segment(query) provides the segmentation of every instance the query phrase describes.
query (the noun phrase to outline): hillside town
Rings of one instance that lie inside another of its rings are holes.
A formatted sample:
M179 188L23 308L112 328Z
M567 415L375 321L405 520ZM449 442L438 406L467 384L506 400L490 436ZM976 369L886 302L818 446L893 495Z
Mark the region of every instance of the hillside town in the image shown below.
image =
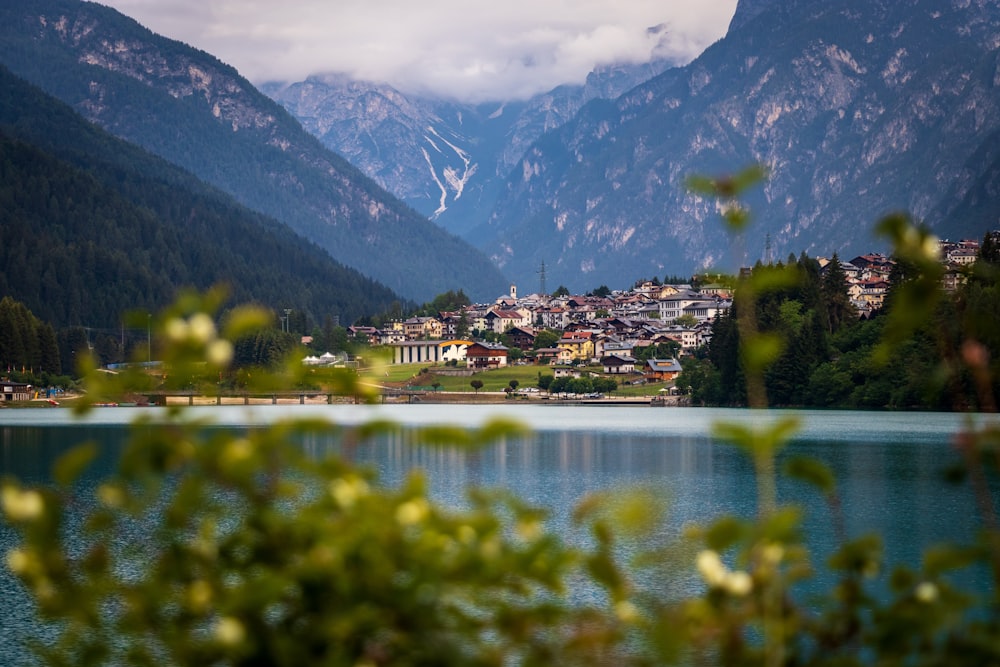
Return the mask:
M496 369L512 363L532 363L556 367L600 365L606 375L634 377L636 382L671 382L682 371L678 359L711 341L713 321L732 306L732 282L715 282L698 275L689 284L663 284L655 280L642 280L626 291L600 289L585 295L534 293L520 296L515 285L492 303L468 305L460 310L394 321L381 328L352 325L347 333L374 346L391 347L395 364L462 364L470 371ZM870 253L839 262L851 303L863 319L881 309L890 284L893 260L882 253ZM964 239L958 242L940 241L940 257L945 266L944 289L953 289L963 280L963 270L976 260L980 242ZM305 363L321 365L338 359L330 354L327 358L309 357ZM828 272L832 259L818 258L821 272Z

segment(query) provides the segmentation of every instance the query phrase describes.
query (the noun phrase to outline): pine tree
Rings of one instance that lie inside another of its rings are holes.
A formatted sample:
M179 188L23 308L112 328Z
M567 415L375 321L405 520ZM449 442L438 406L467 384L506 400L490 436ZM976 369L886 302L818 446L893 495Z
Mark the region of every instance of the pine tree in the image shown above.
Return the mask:
M830 333L834 333L857 320L857 310L850 301L847 279L837 253L834 253L823 274L820 287L823 300L827 326Z

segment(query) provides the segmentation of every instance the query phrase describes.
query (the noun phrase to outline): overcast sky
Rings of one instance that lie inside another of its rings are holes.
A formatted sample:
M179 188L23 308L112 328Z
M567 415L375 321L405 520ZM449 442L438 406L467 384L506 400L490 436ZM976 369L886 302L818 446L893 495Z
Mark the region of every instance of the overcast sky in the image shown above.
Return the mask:
M360 78L388 82L405 91L427 90L468 100L497 100L528 96L563 83L580 83L595 65L617 62L644 62L657 55L686 63L725 34L737 0L491 0L159 0L97 0L123 12L159 34L182 41L217 56L257 84L267 81L300 81L312 73L341 72Z

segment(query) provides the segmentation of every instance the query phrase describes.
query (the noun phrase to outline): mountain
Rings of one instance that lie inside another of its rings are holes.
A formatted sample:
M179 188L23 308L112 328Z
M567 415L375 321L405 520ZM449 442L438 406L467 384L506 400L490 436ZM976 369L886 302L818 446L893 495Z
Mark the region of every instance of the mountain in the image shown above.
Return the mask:
M604 66L590 73L584 85L564 85L523 102L495 102L468 104L424 95L406 94L384 83L355 80L341 74L316 75L292 84L272 82L261 86L261 90L283 105L308 131L399 198L446 229L474 242L476 229L486 222L509 174L529 146L543 134L572 119L583 104L597 98L613 98L671 66L667 60L657 60L647 64Z
M768 237L777 258L787 253L844 256L880 247L869 231L876 220L888 211L907 210L945 238L978 237L998 225L996 201L975 194L996 192L1000 121L1000 5L988 0L741 0L727 35L689 65L667 71L612 101L592 101L570 122L542 137L522 158L495 207L483 245L513 280L526 280L544 260L550 281L581 289L604 283L621 284L621 276L683 274L718 265L729 270L763 257ZM756 161L770 167L770 180L749 198L756 218L742 253L722 231L716 204L685 192L688 175L730 173Z
M75 0L10 0L0 3L0 62L115 135L143 147L225 191L250 208L277 219L327 251L332 257L378 280L409 299L425 300L459 286L471 295L491 297L506 291L506 280L485 256L406 206L305 131L284 109L254 88L232 68L205 53L157 35L110 8Z
M103 131L68 107L0 67L0 267L0 294L24 303L37 317L58 327L85 326L116 330L127 311L158 310L172 302L180 288L207 289L218 284L227 284L233 303L257 303L275 310L290 308L317 326L329 316L339 316L346 324L363 315L387 311L400 297L379 284L333 261L324 251L293 233L287 226L249 210L175 166Z

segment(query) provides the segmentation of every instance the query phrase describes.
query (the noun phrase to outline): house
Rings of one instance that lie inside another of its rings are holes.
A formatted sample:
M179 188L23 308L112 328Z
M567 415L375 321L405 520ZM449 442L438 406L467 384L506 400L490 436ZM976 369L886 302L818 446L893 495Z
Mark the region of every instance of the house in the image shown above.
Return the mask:
M432 339L437 339L441 338L443 329L441 322L435 318L431 317L414 317L403 322L404 333L407 340Z
M978 250L965 247L957 247L948 251L946 255L946 259L949 263L964 266L973 264L977 260Z
M631 356L635 344L635 340L623 340L615 336L601 335L595 336L595 349L594 353L595 357L601 358L613 354L618 354L626 356Z
M865 303L876 309L881 308L884 302L885 296L889 288L889 282L879 279L869 279L871 280L860 281L857 283L861 288L860 300Z
M376 330L374 334L369 337L370 344L375 345L391 345L404 342L406 339L405 335L402 331L391 327L383 330Z
M561 329L565 328L569 322L569 313L568 309L558 306L549 306L551 307L541 308L536 311L536 323L546 328Z
M680 373L682 369L679 363L676 359L653 359L647 360L644 372L644 376L648 381L655 382L665 382L674 381Z
M601 364L606 374L628 374L634 372L636 360L630 356L616 353L602 357Z
M347 327L347 333L349 338L356 340L361 337L367 340L370 345L375 345L382 344L380 333L375 327L367 326L352 326Z
M507 366L507 360L508 348L500 344L495 344L480 342L474 342L467 347L466 352L466 356L467 366L474 369L485 370Z
M530 324L530 317L525 317L524 313L514 310L491 309L484 317L486 328L496 333L500 334L515 326L522 326Z
M534 344L536 333L533 328L525 326L516 326L506 330L507 337L511 345L526 351L531 349Z
M678 325L672 325L664 330L661 336L668 339L679 343L684 350L694 350L698 345L698 336L696 328L689 328ZM658 342L654 338L654 342Z
M22 383L12 382L5 380L0 380L0 402L22 401L26 401L30 400L31 394L31 385Z
M581 360L585 361L591 359L594 355L594 344L592 338L592 333L588 331L566 331L557 343L557 347L568 351L572 360Z
M536 363L541 364L566 364L571 363L572 359L568 351L558 348L540 348L534 351Z

